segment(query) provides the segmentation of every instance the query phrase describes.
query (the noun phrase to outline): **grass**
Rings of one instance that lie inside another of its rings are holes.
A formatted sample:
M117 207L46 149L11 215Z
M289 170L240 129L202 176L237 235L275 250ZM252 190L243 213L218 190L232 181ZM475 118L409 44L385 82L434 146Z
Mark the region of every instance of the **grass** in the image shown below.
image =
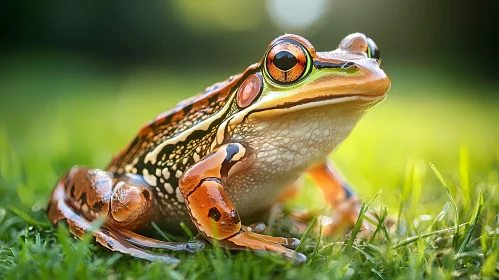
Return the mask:
M416 85L409 77L392 75L394 83L389 98L366 115L349 138L333 156L365 202L363 210L376 214L379 220L390 219L394 226L378 226L373 235L364 239L356 227L351 233L323 236L314 230L298 233L289 228L287 217L276 213L269 222L271 233L292 235L304 241L298 250L308 256L308 262L299 266L273 255L247 252L233 253L211 246L197 254L167 252L183 260L178 267L144 261L108 251L92 243L91 235L80 241L73 238L65 227L51 228L45 214L46 201L58 177L73 164L104 167L113 154L125 145L146 121L183 98L225 75L202 76L194 86L188 78L172 73L144 70L114 76L98 65L64 61L52 62L50 67L24 65L13 59L8 71L0 71L0 82L3 100L0 114L0 279L87 279L92 277L115 279L301 279L412 279L499 278L499 198L497 194L499 163L499 117L496 111L498 99L470 99L469 91L484 89L446 79L436 82L420 74L421 79ZM286 208L324 209L324 201L318 198L318 192L308 181L301 195L288 204ZM315 224L320 226L321 219L315 219ZM172 91L179 95L165 95Z

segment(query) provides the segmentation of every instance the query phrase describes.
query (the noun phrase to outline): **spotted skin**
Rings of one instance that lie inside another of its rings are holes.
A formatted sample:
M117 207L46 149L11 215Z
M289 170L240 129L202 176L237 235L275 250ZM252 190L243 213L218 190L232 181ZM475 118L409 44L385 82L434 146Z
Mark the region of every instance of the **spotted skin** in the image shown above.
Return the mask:
M175 108L160 115L143 127L136 138L119 154L115 157L107 169L117 175L128 174L134 174L141 175L146 183L153 188L155 196L159 202L159 211L165 217L158 223L175 227L188 218L183 199L178 188L178 181L186 169L210 153L218 143L217 134L221 124L227 117L235 111L235 106L234 96L229 94L238 89L239 85L252 75L259 67L249 67L243 74L231 77L227 80L210 87L202 94L189 100L179 103Z
M172 109L159 115L143 127L129 145L116 155L105 170L75 166L59 180L50 198L48 210L49 219L54 224L62 220L67 221L72 233L81 238L88 231L92 231L97 241L106 248L149 260L159 260L171 263L179 263L176 259L151 250L161 248L194 252L201 250L204 244L196 241L177 243L159 241L137 234L149 232L152 221L168 232L178 231L180 222L196 230L208 241L233 250L262 250L275 252L298 263L304 262L307 258L291 250L300 243L295 239L262 235L262 226L243 226L245 218L270 208L286 188L306 173L316 173L315 178L329 178L318 183L333 204L340 205L342 200L355 201L343 216L357 216L358 208L353 195L347 195L346 188L340 188L335 173L314 171L314 167L325 163L325 159L348 135L355 124L365 111L383 99L390 86L390 80L379 66L379 57L369 57L379 52L364 34L356 33L347 36L336 50L329 52L319 52L304 38L290 34L281 36L272 41L260 62L250 66L242 73L206 89L203 93L178 104ZM103 220L102 226L97 229L92 228L92 221Z

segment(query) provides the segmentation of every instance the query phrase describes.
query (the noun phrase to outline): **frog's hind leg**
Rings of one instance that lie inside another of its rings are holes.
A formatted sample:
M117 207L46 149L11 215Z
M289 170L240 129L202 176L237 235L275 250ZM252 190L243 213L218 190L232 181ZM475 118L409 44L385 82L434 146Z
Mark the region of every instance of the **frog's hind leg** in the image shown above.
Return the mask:
M196 240L192 240L188 242L166 242L143 236L136 233L132 231L122 228L117 228L111 230L114 235L118 238L125 241L130 244L143 248L166 249L176 251L186 251L191 253L195 253L201 251L204 247L204 243L200 241Z
M111 204L112 198L120 195L125 205L117 204L125 208L138 209L132 205L126 205L126 196L122 194L137 191L142 192L144 187L132 185L135 187L127 190L127 186L131 186L129 180L116 182L110 173L99 170L92 170L75 167L59 181L54 190L51 197L48 210L48 217L54 225L61 220L65 220L72 234L82 239L86 232L92 232L97 242L109 249L151 261L159 260L167 263L176 264L179 260L168 255L155 253L150 250L154 248L195 252L203 248L203 242L192 242L188 243L159 241L139 235L124 227L141 224L126 218L125 213L117 215L118 221L113 217ZM106 220L100 228L95 228L91 221L101 218ZM119 220L125 222L120 226ZM133 196L127 196L133 200Z
M312 179L322 191L327 202L329 202L333 208L334 212L331 223L323 226L323 234L330 234L341 228L351 228L356 222L360 212L359 199L349 187L347 182L331 161L326 160L308 171ZM361 229L366 230L372 230L372 226L368 222L364 220Z

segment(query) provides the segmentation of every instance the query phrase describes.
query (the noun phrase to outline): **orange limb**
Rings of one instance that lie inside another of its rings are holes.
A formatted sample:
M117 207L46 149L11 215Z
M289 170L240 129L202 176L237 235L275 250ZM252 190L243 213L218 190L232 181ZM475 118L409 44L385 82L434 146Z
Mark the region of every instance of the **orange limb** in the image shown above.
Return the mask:
M326 225L323 225L323 234L331 234L341 228L352 228L355 224L360 212L359 198L350 190L346 181L331 161L326 160L308 171L311 177L316 184L322 191L326 200L331 204L335 211L332 218L332 222ZM362 224L362 229L367 230L371 230L372 226L364 220Z
M258 233L262 233L265 231L266 227L266 226L264 223L260 222L256 223L255 223L248 226L242 226L244 231L246 231Z
M252 229L262 230L261 226L247 227L242 226L239 215L223 186L230 175L243 170L248 166L251 160L243 146L235 143L222 146L214 152L187 170L180 179L179 186L192 220L201 235L212 244L216 243L228 249L239 250L268 251L278 253L299 263L306 261L305 256L290 249L298 246L299 240L292 238L273 237L256 233Z
M112 174L100 170L75 167L59 180L51 196L48 211L49 220L55 225L62 220L66 221L72 234L82 239L86 232L92 232L97 242L109 249L151 261L160 261L176 265L180 260L165 254L160 254L150 251L154 248L193 252L200 251L205 246L201 241L181 242L164 242L139 235L130 230L145 226L153 216L154 204L153 197L149 190L148 186L141 185L141 181L127 177L113 178ZM91 224L98 219L104 219L104 223L100 228L96 228Z

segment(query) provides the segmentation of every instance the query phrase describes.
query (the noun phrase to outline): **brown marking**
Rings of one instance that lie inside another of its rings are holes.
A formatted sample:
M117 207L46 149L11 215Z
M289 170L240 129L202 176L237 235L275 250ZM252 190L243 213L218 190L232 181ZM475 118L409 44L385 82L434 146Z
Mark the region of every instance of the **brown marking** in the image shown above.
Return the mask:
M240 218L236 209L232 209L230 212L230 216L232 217L232 222L236 224L241 222Z
M85 192L83 192L80 197L81 203L82 205L87 204L87 196Z
M144 190L143 189L142 194L146 200L150 200L150 192L148 190Z
M216 222L218 222L219 221L221 217L221 213L220 212L216 207L212 207L212 209L211 207L208 213L208 217L209 217L215 221Z
M93 204L92 209L93 211L98 212L102 211L102 210L105 205L106 204L102 201L97 201L97 202Z

